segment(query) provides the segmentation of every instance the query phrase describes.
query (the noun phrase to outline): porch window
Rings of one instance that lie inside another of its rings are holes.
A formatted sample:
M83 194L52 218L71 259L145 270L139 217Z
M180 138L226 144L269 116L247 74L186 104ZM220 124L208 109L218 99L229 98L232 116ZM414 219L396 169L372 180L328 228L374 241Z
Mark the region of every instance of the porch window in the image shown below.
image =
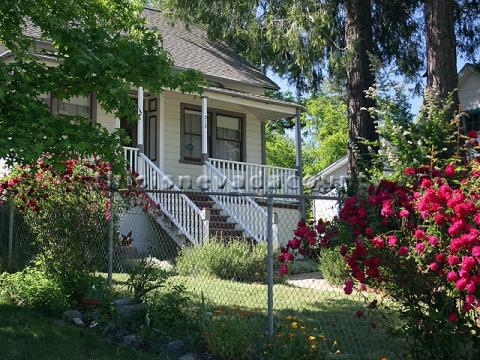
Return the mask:
M183 160L189 161L200 162L202 157L202 150L201 127L201 111L190 109L183 109L183 127L182 156ZM208 113L208 120L209 122L211 117Z
M245 115L209 108L208 111L208 154L213 157L226 160L239 161L244 161L244 156L245 134L244 128L245 124ZM201 108L194 105L182 104L181 109L181 160L191 162L201 163L202 155L201 116Z
M236 161L242 161L242 123L241 118L222 115L218 114L216 117L216 130L215 157L222 159Z

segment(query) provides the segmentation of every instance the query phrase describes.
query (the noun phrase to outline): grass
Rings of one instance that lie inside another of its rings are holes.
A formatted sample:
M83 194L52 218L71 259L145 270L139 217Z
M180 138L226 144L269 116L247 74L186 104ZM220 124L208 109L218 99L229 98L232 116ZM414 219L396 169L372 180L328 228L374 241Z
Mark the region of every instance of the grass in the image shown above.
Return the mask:
M404 344L398 340L388 336L388 326L387 321L395 321L391 315L387 320L377 311L372 311L359 319L355 315L357 310L366 308L365 300L355 295L346 296L341 289L326 287L320 289L304 288L295 287L287 284L279 284L274 286L274 314L276 322L289 316L295 316L320 329L331 343L337 342L340 353L334 358L345 359L379 359L385 357L389 359L401 359ZM211 277L199 277L173 276L168 281L184 284L189 292L191 299L201 306L217 309L221 308L228 310L237 308L257 312L262 316L266 317L267 301L267 286L263 284L249 284L219 279ZM125 276L118 274L115 278L117 284L120 288L125 280Z
M306 322L319 328L331 343L335 341L338 345L342 359L379 359L386 356L390 359L401 358L397 353L403 344L388 337L386 322L377 311L358 319L355 314L358 309L365 309L365 302L358 297L344 295L342 291L337 289L320 289L302 288L281 284L274 287L274 314L277 320L291 315L302 319ZM213 307L233 308L237 307L265 314L267 306L267 286L260 284L248 284L211 278L176 277L174 281L184 283L194 299Z
M102 360L110 359L141 360L160 359L149 355L129 349L119 344L112 344L107 342L100 336L92 331L76 327L46 317L37 312L17 307L13 305L0 303L0 358L10 360L65 360Z

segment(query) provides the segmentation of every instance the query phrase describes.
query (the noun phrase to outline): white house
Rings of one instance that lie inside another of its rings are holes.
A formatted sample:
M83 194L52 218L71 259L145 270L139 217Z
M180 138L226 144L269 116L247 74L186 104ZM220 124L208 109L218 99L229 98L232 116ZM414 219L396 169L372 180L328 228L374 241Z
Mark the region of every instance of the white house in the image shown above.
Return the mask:
M460 109L467 114L463 119L463 127L465 132L472 130L480 131L480 66L467 63L460 71L458 75L458 92L460 104ZM339 186L342 187L345 185L345 180L348 175L347 167L348 161L347 157L345 156L327 167L317 174L305 180L305 186L312 189L314 194L329 196L336 196L337 192L334 188ZM338 213L337 204L335 200L325 199L317 199L312 202L312 211L316 220L321 219L329 220Z
M95 100L95 95L60 101L46 94L43 98L53 112L60 114L85 115L110 130L123 127L133 140L131 145L125 148L125 156L130 167L144 177L148 190L177 190L177 194L151 194L164 214L157 220L178 243L187 241L193 244L201 244L210 236L245 237L255 242L266 240L267 214L263 195L268 191L290 195L301 194L303 190L300 136L300 114L303 109L299 104L277 100L264 96L266 90L279 88L273 81L245 61L237 54L222 43L209 41L203 28L195 27L186 28L180 21L173 26L158 10L145 9L143 14L150 26L161 33L164 47L170 54L177 69L195 69L201 71L209 84L203 90L202 96L171 91L156 94L140 87L131 94L137 100L140 117L138 124L133 124L106 113ZM297 118L297 167L293 169L265 166L265 122L286 117ZM289 199L277 199L273 205L279 222L283 222L277 238L281 244L289 240L296 221L304 214L303 201ZM25 30L28 35L37 40L36 54L47 63L56 64L53 49L46 39L40 39L39 29L31 27ZM0 47L0 60L14 61L13 55L8 49ZM218 193L210 196L193 196L191 191L203 188ZM133 234L133 239L145 237L140 224ZM230 192L244 193L250 196L221 196Z

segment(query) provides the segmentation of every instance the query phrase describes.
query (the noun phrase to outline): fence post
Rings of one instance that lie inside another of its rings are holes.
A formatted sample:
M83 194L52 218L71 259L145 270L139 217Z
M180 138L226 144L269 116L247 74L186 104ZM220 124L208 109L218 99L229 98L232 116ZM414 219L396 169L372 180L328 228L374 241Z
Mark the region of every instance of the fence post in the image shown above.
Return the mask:
M110 198L109 221L109 230L108 237L109 235L108 250L108 286L112 288L113 282L113 247L114 213L113 209L114 205L114 193L113 189L110 189Z
M274 327L273 322L273 270L274 272L273 265L273 196L270 192L267 195L267 230L268 252L268 267L267 271L268 275L268 299L267 303L268 309L267 332L269 337L273 336Z
M12 203L10 203L9 210L9 217L8 238L8 251L7 266L8 270L12 270L13 245L14 219L14 207Z
M206 241L208 241L209 236L210 210L207 208L203 208L201 213L203 225L202 223L202 234L201 243L198 245L204 245Z

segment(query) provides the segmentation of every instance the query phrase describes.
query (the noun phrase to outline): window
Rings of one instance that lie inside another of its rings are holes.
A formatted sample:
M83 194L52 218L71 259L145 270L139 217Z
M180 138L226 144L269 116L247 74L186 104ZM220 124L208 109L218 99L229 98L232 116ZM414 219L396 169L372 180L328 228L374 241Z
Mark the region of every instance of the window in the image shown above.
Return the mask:
M469 113L467 115L463 116L464 128L465 133L467 133L472 130L479 131L480 131L480 111Z
M208 109L208 121L209 125L208 132L208 154L213 157L227 160L238 161L244 161L244 125L245 117L241 114L234 114L229 112L213 109ZM200 163L202 156L201 120L201 108L197 106L182 104L181 109L182 114L181 135L182 133L181 146L181 160L186 161Z
M79 96L75 96L67 100L56 100L52 103L54 103L54 109L53 109L56 114L70 116L81 116L91 118L92 110L92 106L91 96L83 97Z
M215 156L217 158L228 160L238 161L242 161L242 119L237 117L233 117L217 114L216 119L216 129Z
M202 157L201 121L202 119L201 111L185 108L183 111L183 138L182 145L183 147L182 152L183 156L183 160L189 161L200 162ZM209 122L211 117L208 113L208 120ZM209 140L210 143L210 137Z

